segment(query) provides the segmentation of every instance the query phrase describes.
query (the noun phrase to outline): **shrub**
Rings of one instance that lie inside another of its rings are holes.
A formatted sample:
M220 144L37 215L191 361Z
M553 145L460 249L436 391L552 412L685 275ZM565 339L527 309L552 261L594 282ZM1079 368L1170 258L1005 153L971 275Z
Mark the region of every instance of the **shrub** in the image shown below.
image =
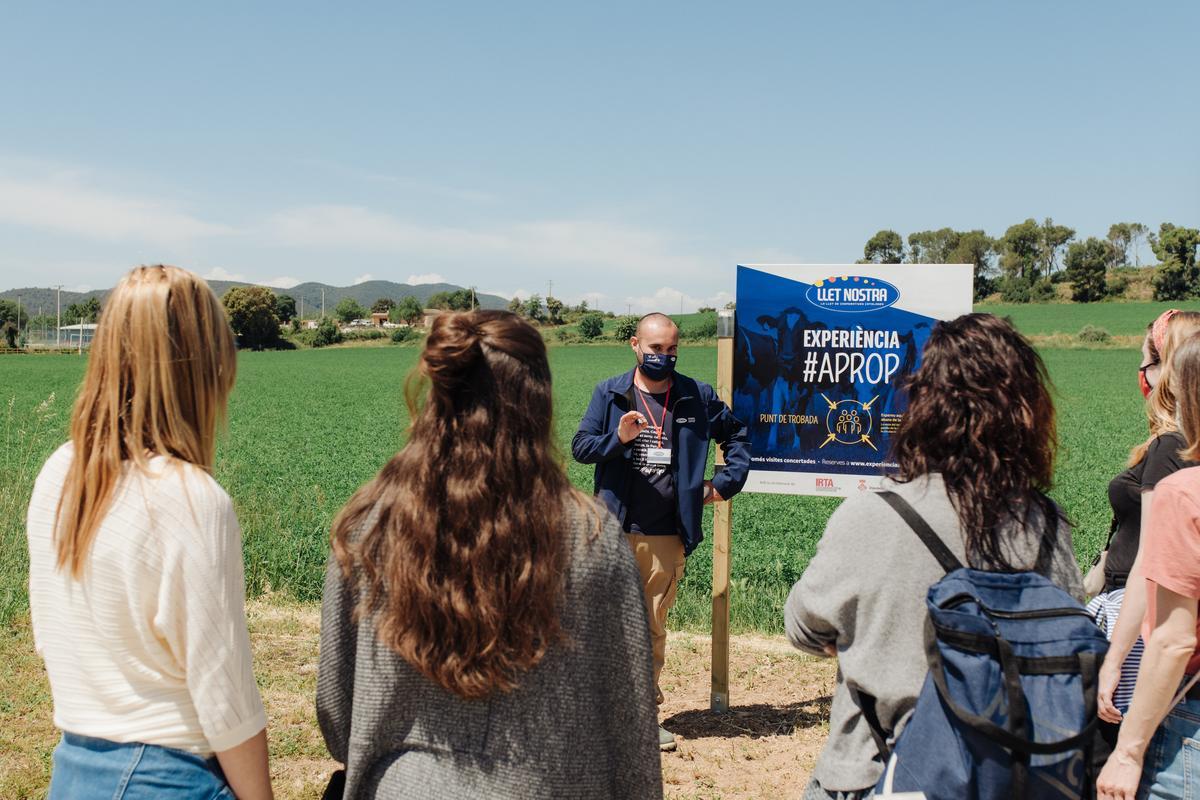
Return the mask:
M990 295L998 291L999 287L998 282L993 278L985 276L976 275L974 283L974 300L978 302L983 300Z
M1105 343L1111 340L1111 336L1107 330L1103 328L1089 324L1084 326L1079 332L1077 337L1081 342L1096 343Z
M564 343L570 343L579 341L580 337L577 333L566 328L558 328L555 333L558 340Z
M363 328L346 332L342 334L342 341L363 341L378 340L386 338L387 334L381 329L372 327L373 328Z
M391 343L402 343L415 338L416 332L410 327L406 326L396 328L391 332Z
M312 347L320 347L340 343L343 339L342 333L332 318L325 317L320 323L316 329L312 342Z
M603 332L604 324L603 316L598 313L592 312L584 315L580 320L578 326L580 335L587 340L592 340L602 336Z
M1030 287L1028 282L1016 277L1010 277L1003 280L1000 287L1001 295L1002 300L1007 303L1026 303L1030 302Z
M633 316L623 316L617 320L614 332L614 338L621 341L626 341L630 338L636 335L638 318Z
M1055 286L1050 279L1042 278L1035 282L1030 289L1030 301L1037 303L1042 303L1054 300L1057 294Z

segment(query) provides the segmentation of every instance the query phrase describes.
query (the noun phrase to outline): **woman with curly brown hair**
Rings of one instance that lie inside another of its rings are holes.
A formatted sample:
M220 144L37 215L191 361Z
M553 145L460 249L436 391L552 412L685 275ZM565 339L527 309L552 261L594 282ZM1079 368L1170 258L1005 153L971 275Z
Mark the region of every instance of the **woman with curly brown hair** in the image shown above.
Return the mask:
M989 314L970 314L936 324L925 347L922 365L908 383L909 405L892 448L899 474L883 486L909 503L960 561L978 569L1036 570L1082 600L1082 579L1074 557L1070 527L1055 504L1045 494L1051 483L1056 450L1055 415L1043 362L1028 342L1007 322ZM831 712L830 733L804 797L862 799L879 780L883 767L878 745L859 704L870 697L883 730L897 736L921 689L927 669L924 641L926 592L945 572L894 509L878 495L870 493L847 499L830 518L813 559L786 601L785 624L790 641L803 651L839 658L838 681Z
M662 797L649 638L637 567L615 520L570 484L553 445L551 379L544 342L534 328L507 311L443 314L436 319L407 392L412 421L409 442L347 505L336 519L323 605L317 708L322 732L333 756L345 765L345 798L558 798Z

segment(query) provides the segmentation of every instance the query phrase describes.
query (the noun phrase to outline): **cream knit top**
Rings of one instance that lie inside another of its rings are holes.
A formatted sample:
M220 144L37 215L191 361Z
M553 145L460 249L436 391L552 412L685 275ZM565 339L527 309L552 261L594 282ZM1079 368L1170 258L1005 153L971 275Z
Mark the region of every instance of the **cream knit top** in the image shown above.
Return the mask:
M54 531L56 510L74 450L69 442L49 457L36 482L29 507L27 532L30 552L30 601L35 647L46 663L54 704L54 723L63 731L120 742L144 742L206 755L240 744L266 727L265 711L254 679L244 604L244 575L240 529L229 497L208 473L194 466L158 456L149 461L149 475L128 464L91 547L86 573L80 582L55 567Z

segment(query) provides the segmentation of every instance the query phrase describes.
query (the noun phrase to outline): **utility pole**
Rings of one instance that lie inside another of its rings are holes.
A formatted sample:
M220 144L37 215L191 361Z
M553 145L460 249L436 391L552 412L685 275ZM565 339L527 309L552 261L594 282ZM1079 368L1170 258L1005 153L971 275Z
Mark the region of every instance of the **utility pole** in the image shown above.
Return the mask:
M476 286L471 286L472 300L472 311L476 311L477 307Z
M553 281L549 279L548 284L548 290L547 299L553 296Z
M304 300L303 295L301 292L300 303L300 312L299 316L301 327L303 326L303 320Z
M21 295L17 295L17 341L19 346L20 340L20 334L21 312Z
M56 327L56 348L61 346L61 291L62 285L57 285L56 316L57 322Z
M322 297L321 302L321 318L323 322L325 315L325 290L326 289L322 288L321 293Z

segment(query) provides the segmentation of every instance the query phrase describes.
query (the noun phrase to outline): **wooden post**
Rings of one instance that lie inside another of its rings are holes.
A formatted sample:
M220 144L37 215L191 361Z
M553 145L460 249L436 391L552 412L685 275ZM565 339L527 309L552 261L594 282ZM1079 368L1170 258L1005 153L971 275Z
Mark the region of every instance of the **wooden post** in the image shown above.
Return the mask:
M730 607L729 601L732 513L731 500L714 503L712 603L712 651L710 707L712 711L723 712L729 710L729 641ZM732 398L734 315L732 310L718 311L717 344L717 392L723 402L730 406ZM718 466L725 464L719 449L716 457Z

